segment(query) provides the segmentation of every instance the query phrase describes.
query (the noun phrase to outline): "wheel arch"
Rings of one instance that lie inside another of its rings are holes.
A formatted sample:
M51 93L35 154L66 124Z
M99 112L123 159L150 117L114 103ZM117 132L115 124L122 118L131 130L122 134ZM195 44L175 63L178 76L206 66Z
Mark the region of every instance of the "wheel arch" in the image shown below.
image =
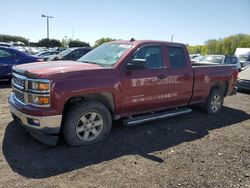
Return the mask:
M227 95L228 89L228 81L224 81L220 82L217 82L213 83L210 89L209 96L210 94L214 89L218 89L221 90L222 93L224 97Z
M70 97L65 103L64 105L63 114L67 113L70 108L76 104L83 101L97 101L101 103L107 107L111 113L112 114L114 113L115 109L115 103L113 94L108 92L101 92L99 93L91 93L80 95Z

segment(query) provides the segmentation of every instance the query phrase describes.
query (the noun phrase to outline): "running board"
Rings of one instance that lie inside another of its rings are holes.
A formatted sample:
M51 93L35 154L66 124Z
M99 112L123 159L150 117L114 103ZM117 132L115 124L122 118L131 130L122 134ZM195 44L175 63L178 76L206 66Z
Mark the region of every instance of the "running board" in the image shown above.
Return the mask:
M155 113L147 115L138 116L136 117L130 117L130 118L123 121L123 124L126 126L131 126L142 123L154 120L158 120L160 119L172 117L184 114L190 113L192 110L188 108L181 108L179 109L166 111L164 112Z

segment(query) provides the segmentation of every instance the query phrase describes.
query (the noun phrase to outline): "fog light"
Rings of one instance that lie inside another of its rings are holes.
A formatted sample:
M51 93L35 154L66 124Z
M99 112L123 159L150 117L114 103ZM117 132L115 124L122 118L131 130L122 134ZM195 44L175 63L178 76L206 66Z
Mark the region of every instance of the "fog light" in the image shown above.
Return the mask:
M35 126L40 126L40 121L36 119L28 118L27 119L28 124Z

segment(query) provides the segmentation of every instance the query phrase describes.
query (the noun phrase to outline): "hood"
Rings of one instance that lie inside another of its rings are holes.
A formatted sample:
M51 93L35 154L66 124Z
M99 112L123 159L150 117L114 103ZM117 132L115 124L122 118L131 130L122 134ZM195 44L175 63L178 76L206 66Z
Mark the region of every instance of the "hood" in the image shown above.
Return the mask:
M99 65L93 64L84 63L72 61L46 61L48 62L43 62L24 64L13 67L13 72L18 72L32 78L43 78L50 77L54 75L69 73L81 71L86 70L90 70L103 69L103 67Z
M248 80L250 80L250 66L248 67L239 73L239 79Z

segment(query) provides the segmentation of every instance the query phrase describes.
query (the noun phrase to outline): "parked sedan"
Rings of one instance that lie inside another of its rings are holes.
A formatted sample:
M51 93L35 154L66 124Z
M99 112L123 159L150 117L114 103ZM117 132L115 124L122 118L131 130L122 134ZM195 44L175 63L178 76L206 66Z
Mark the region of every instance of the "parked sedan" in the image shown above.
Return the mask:
M248 66L241 72L239 74L237 85L238 89L241 90L246 90L250 91L250 65Z
M40 57L32 56L26 53L20 51L16 49L5 47L0 47L0 79L10 79L12 74L12 66L26 63L29 63L43 61Z
M232 55L205 55L207 56L203 56L199 61L199 63L210 63L221 64L225 64L229 65L227 64L235 65L240 72L241 68L241 65L238 58L236 56Z
M60 53L60 51L53 51L47 50L49 51L43 51L36 54L35 55L40 57L44 59L45 62L50 56L51 58L51 55L56 55Z
M53 55L48 58L48 61L65 60L72 60L76 61L77 60L83 56L87 53L93 49L89 48L70 48L66 50L65 50L60 53L56 55Z

